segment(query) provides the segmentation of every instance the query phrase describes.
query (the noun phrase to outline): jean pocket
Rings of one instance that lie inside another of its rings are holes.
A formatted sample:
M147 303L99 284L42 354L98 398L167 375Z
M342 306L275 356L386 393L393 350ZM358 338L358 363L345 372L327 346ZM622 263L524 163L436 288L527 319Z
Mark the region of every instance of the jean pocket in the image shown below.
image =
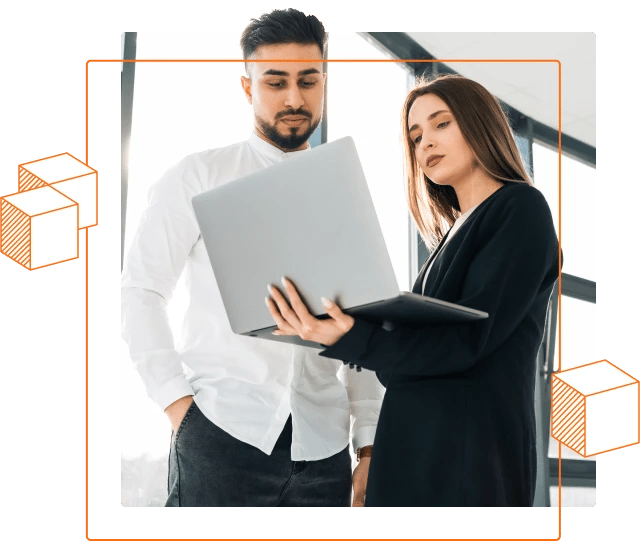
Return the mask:
M177 442L184 428L188 422L196 408L196 404L194 399L186 412L176 433L174 437L174 443L178 443Z

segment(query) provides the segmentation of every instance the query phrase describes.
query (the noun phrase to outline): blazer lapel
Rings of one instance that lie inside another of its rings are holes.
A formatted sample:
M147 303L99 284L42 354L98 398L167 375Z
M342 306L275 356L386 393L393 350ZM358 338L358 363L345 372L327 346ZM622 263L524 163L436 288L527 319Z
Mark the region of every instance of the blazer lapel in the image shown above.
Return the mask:
M448 236L451 229L449 229L440 242L436 248L430 255L422 267L412 289L412 293L422 294L422 284L424 280L424 275L429 266L431 262L438 254L444 244L445 241Z

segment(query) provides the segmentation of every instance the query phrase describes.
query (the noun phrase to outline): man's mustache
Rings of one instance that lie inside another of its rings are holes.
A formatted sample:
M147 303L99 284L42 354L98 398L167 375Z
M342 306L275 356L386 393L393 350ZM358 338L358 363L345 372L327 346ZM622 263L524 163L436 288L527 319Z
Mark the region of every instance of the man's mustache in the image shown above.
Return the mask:
M285 111L281 111L276 114L275 119L276 120L286 116L303 116L309 119L312 119L312 114L304 109L298 109L296 110L290 109Z

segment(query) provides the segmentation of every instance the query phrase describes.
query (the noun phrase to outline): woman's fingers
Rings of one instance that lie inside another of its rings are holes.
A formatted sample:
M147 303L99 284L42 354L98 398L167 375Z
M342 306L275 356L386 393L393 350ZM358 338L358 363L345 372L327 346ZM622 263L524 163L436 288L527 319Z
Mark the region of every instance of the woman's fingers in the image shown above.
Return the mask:
M321 301L327 312L333 319L338 319L343 313L337 305L332 301L324 297L321 297Z
M296 335L298 334L294 327L287 322L283 317L280 312L276 304L272 298L266 297L265 300L266 305L272 317L276 323L278 327L279 331L275 331L275 334L287 334Z
M268 289L282 318L292 327L297 331L296 334L300 333L301 325L300 321L295 312L289 305L289 304L277 287L270 285L269 284Z
M345 330L349 330L353 325L354 321L353 317L352 317L347 314L343 313L336 303L322 296L321 300L323 305L327 311L327 314L333 319L334 319L341 329Z
M279 335L297 335L304 339L330 345L350 330L354 323L354 318L346 314L333 302L326 298L322 298L322 303L331 319L319 320L310 314L293 283L283 277L282 281L289 300L275 286L269 285L268 288L272 298L265 299L268 308L274 320L278 326L278 330L273 333Z
M300 297L294 285L287 279L283 277L282 282L289 299L291 306L302 325L308 328L318 321L314 316L310 314L306 306Z

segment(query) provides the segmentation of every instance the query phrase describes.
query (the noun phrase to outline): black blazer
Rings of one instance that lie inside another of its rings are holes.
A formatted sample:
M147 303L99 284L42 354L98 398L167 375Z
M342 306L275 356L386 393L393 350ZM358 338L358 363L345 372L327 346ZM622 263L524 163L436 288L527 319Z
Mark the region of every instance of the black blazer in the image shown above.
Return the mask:
M533 502L536 474L534 398L536 358L542 338L550 294L559 273L558 243L549 207L540 191L525 184L507 183L478 205L444 248L440 242L423 294L488 312L488 319L466 324L435 324L419 327L399 326L391 332L357 318L352 330L320 355L347 361L376 372L386 388L373 448L365 506L530 506ZM412 291L421 294L425 265Z

